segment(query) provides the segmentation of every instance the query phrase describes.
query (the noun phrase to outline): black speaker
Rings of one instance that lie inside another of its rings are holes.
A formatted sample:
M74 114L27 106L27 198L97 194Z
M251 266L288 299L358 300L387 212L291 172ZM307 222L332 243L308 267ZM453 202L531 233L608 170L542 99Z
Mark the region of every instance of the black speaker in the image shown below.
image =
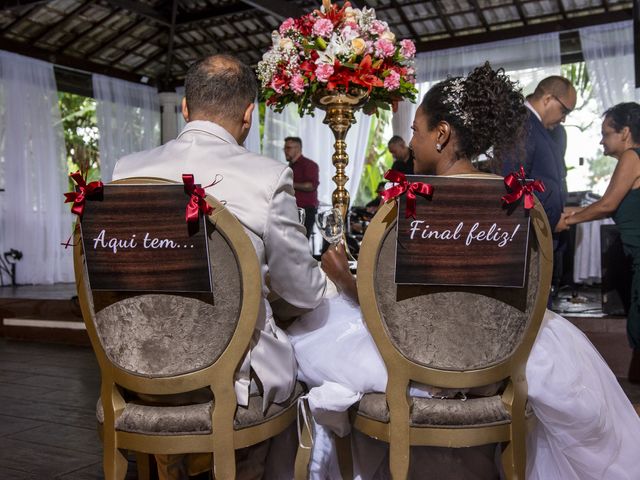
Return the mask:
M631 260L624 253L619 231L615 225L601 225L600 235L601 239L601 259L602 281L601 285L602 299L602 311L607 314L614 315L626 316L629 309L632 272L631 267Z

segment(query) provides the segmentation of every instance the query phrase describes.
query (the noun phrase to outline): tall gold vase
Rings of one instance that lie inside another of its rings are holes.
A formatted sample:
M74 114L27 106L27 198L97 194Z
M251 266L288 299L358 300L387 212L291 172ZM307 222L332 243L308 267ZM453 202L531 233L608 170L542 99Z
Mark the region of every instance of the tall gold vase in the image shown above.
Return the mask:
M347 152L345 139L351 125L355 123L354 113L366 103L369 93L364 89L352 89L347 94L335 91L319 90L313 97L314 105L327 113L323 122L329 126L335 137L334 152L332 156L332 161L336 171L333 177L336 187L332 195L332 205L341 211L343 218L345 218L349 206L350 196L345 186L349 178L344 173L349 160Z

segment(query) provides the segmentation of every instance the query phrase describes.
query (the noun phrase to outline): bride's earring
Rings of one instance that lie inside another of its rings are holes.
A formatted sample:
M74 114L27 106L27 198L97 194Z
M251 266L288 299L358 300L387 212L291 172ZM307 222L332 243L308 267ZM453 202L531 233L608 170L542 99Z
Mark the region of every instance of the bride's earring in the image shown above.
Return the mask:
M442 150L442 145L439 143L437 143L436 145L436 149L439 154Z

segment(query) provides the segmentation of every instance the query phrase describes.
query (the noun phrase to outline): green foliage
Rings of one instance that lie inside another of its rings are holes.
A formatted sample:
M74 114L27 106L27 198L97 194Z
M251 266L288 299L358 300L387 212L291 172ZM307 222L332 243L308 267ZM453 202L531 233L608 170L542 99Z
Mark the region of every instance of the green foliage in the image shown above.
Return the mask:
M65 141L69 173L78 170L90 181L97 180L100 176L98 141L99 137L96 118L96 103L94 99L65 92L58 92L58 99Z
M617 161L615 158L606 156L601 153L596 157L586 160L589 168L589 186L592 188L601 181L609 177L615 168Z
M372 117L369 138L364 167L358 191L353 202L354 205L364 205L377 196L377 187L380 182L384 181L383 175L392 165L393 159L387 148L387 144L388 138L385 137L385 127L391 122L391 112L378 110L378 115Z

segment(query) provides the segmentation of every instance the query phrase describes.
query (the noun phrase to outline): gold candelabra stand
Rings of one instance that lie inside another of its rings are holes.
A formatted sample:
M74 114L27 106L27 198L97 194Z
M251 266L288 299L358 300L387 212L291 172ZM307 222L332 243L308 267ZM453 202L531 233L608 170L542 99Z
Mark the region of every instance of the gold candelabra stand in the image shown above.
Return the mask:
M336 170L333 180L337 186L332 195L332 205L341 211L344 220L349 206L350 198L349 193L345 186L349 178L345 173L349 158L346 149L345 139L351 125L355 123L354 113L366 103L368 96L367 90L352 88L347 92L321 90L317 91L313 98L314 105L327 113L323 122L328 125L335 137L334 152L332 156L332 162Z

